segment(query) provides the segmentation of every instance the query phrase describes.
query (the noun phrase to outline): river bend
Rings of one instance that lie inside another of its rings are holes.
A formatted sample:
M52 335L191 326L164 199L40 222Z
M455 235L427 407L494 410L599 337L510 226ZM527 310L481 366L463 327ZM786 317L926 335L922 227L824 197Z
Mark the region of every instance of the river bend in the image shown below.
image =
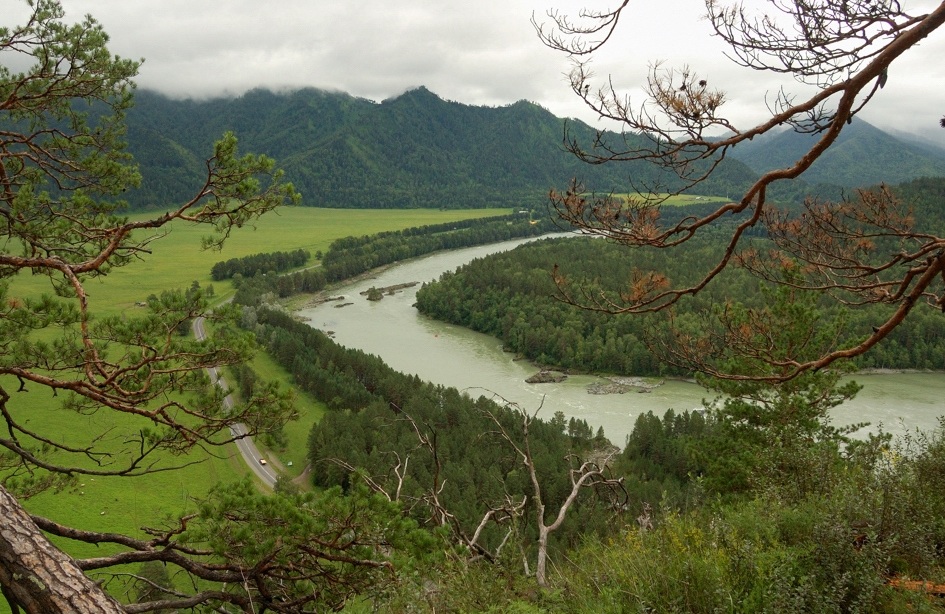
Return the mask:
M377 355L393 368L431 382L464 390L474 396L494 394L548 418L560 410L566 415L585 419L595 430L602 425L608 438L622 446L638 415L651 411L661 416L670 407L680 412L702 406L708 391L693 383L669 380L651 392L602 395L587 394L587 385L601 380L593 376L572 376L560 384L526 384L525 379L536 372L536 367L503 351L498 339L422 316L413 306L418 286L402 289L377 301L368 301L361 293L373 286L384 287L413 282L429 282L475 258L510 249L534 239L526 239L433 254L388 268L372 277L352 283L334 292L345 299L299 310L299 315L321 330L331 332L337 343ZM896 434L916 428L926 430L936 427L938 415L945 414L945 375L936 373L861 374L855 378L865 386L857 397L834 410L834 420L839 424L868 421Z

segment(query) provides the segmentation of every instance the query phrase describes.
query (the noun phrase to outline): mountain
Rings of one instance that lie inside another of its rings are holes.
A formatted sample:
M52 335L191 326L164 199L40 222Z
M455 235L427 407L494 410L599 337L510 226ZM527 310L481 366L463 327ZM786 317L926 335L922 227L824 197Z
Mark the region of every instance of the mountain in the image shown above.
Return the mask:
M582 163L561 148L565 125L583 142L592 144L595 130L580 121L560 119L538 105L523 100L503 107L481 107L446 101L422 87L379 103L340 93L308 89L282 94L257 89L237 98L202 101L173 100L153 92L138 91L134 108L127 115L129 150L140 165L143 186L128 198L135 207L159 206L188 197L199 187L201 169L214 141L227 129L238 134L241 149L274 157L310 206L393 208L416 207L461 208L491 206L528 207L544 203L550 187L564 188L572 177L580 178L590 190L627 192L632 184L663 182L672 187L672 178L660 177L653 166L641 163L621 163L593 166ZM756 175L741 163L727 159L712 180L699 186L702 194L733 195Z
M865 121L856 119L844 128L837 140L800 178L809 184L831 184L847 188L877 185L881 183L896 184L917 178L945 176L945 150L932 148L925 144L896 137L880 130ZM759 173L787 166L806 153L820 135L797 133L790 129L774 134L765 135L731 149L730 155Z

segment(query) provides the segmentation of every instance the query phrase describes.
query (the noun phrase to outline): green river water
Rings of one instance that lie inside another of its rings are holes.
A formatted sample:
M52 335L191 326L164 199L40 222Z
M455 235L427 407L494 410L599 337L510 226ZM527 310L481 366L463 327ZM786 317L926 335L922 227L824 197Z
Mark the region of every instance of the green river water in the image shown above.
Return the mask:
M555 411L585 419L595 430L601 425L612 442L622 446L638 414L650 411L661 415L670 408L681 412L702 406L708 392L692 382L668 380L648 393L633 392L603 395L588 394L587 386L601 380L593 376L572 376L560 384L527 384L524 380L537 371L536 367L503 351L498 339L421 316L413 306L418 286L401 290L376 302L368 301L360 293L372 286L383 287L404 283L430 281L474 258L513 248L525 241L510 242L440 253L392 267L369 279L356 282L336 292L346 299L301 310L300 315L309 320L312 326L332 333L337 342L379 356L392 367L435 383L466 390L470 395L497 395L550 419ZM945 414L945 373L897 373L893 374L861 374L854 378L865 387L856 398L833 411L836 424L869 422L897 435L912 429L928 430L937 427L939 415Z

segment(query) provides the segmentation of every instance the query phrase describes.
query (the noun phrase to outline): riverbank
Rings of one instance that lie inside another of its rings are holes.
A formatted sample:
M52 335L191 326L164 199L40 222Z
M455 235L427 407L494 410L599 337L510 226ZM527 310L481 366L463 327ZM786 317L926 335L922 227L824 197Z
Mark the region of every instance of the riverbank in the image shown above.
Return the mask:
M618 383L610 380L614 375L596 376L567 370L567 380L552 384L529 385L524 381L542 369L553 370L551 366L515 359L496 338L420 315L414 307L416 286L372 303L358 295L372 286L383 287L419 280L429 282L473 259L522 244L522 240L503 244L443 252L363 275L361 281L335 285L322 296L342 296L353 305L335 310L335 302L297 311L298 316L322 331L333 331L337 343L378 356L394 369L474 395L499 396L530 411L539 411L542 418L549 418L557 411L586 421L595 429L602 426L609 440L621 446L638 416L650 412L660 416L670 409L679 412L705 406L715 396L689 378L638 378L645 383L663 382L659 387L632 388L616 394L588 394L588 389ZM945 412L945 379L938 374L878 372L853 376L866 387L857 397L832 411L835 424L882 423L886 430L898 434L910 428L928 429L937 427L937 416ZM634 393L645 388L650 392Z

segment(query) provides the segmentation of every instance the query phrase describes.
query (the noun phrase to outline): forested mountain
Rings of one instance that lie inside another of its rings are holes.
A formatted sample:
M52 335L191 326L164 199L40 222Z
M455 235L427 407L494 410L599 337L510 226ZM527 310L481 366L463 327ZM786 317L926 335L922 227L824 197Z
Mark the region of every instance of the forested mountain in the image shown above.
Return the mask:
M239 136L241 149L273 156L302 195L304 206L361 208L531 206L543 203L549 187L563 188L572 177L580 178L591 191L628 191L630 175L637 181L654 181L656 168L643 164L586 165L561 149L565 121L532 102L520 101L504 107L478 107L444 100L422 87L378 103L344 94L308 89L282 94L257 89L237 98L204 101L173 100L147 90L136 93L136 106L128 113L128 147L141 167L143 187L127 196L135 207L160 206L193 193L213 141L229 129ZM700 185L697 193L732 196L755 175L743 163L728 160L710 182ZM574 135L590 144L595 130L573 119L567 122Z
M858 118L841 132L836 143L823 154L801 178L808 184L833 184L845 187L861 187L880 183L895 184L917 178L945 176L945 150L931 148L927 145L895 137ZM801 134L789 129L776 134L767 134L733 148L730 155L743 162L758 173L790 165L808 150L820 134Z
M128 193L128 200L137 208L166 205L193 192L213 142L225 131L236 131L242 149L274 157L300 192L305 206L356 208L396 208L419 207L458 208L489 206L529 207L542 203L549 187L562 187L575 176L594 191L628 191L631 181L654 183L657 168L640 162L591 166L580 162L560 147L566 122L575 137L591 146L595 129L578 121L559 118L534 103L523 101L501 107L481 107L446 101L422 87L379 103L342 93L308 89L282 94L256 89L236 98L205 100L174 100L150 91L139 91L128 115L128 144L144 175L141 189ZM863 121L855 120L803 177L803 185L782 186L779 198L795 200L812 191L809 185L825 184L813 191L834 198L842 188L906 181L917 177L945 176L945 152L896 138ZM739 145L711 179L697 187L695 193L734 197L756 174L788 164L809 147L813 136L787 131ZM663 176L661 181L672 187L672 178Z

